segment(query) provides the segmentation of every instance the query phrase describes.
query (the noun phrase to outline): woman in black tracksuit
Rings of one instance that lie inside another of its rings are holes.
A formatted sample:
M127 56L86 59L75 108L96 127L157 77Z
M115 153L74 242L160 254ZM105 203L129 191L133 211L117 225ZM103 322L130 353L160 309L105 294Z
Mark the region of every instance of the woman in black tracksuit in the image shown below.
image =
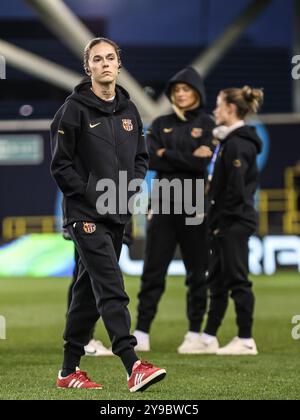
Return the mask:
M263 91L246 86L241 89L236 88L226 89L219 94L215 112L216 121L219 126L214 131L214 135L221 141L212 160L215 164L210 189L210 208L208 214L209 229L212 241L212 250L209 274L209 285L211 296L207 325L205 329L205 334L208 348L211 342L217 342L216 336L226 311L230 293L234 303L237 316L238 334L226 347L214 351L219 355L257 355L257 349L256 344L252 337L252 332L254 305L254 295L252 291L252 285L248 278L248 239L256 231L257 217L254 205L254 196L258 185L257 154L261 152L262 144L253 127L246 126L244 120L247 114L257 112L263 101Z
M187 274L186 283L188 288L187 299L187 314L189 322L189 331L183 344L178 350L181 353L192 353L196 351L193 345L198 337L204 315L206 311L207 291L205 281L208 260L206 222L193 226L186 225L186 214L175 214L171 204L171 214L154 214L149 210L145 261L141 284L141 289L139 295L137 327L134 333L138 342L136 350L143 351L150 351L149 332L151 324L156 314L159 301L165 289L165 280L169 264L173 259L176 247L179 243ZM205 92L203 82L200 76L193 68L189 67L176 74L167 85L166 94L173 106L175 112L169 115L158 118L153 123L147 137L150 156L150 169L156 171L158 179L171 181L179 178L181 186L185 180L192 180L192 195L195 199L195 184L197 179L206 179L206 169L212 155L212 131L214 123L211 117L204 112L205 100Z
M53 155L51 165L51 173L63 194L63 224L74 243L80 257L78 275L74 286L64 334L65 343L63 365L57 379L57 388L101 388L101 385L90 380L86 373L80 370L79 366L81 358L84 354L84 347L88 344L95 324L101 315L112 344L112 352L119 356L128 374L127 386L130 392L140 391L164 378L166 371L139 360L134 350L136 339L130 332L131 317L128 308L129 298L125 290L123 277L118 262L122 246L125 224L132 218L126 188L120 186L120 177L126 175L126 182L144 180L148 167L148 156L141 118L127 91L116 83L121 68L120 49L113 41L103 38L97 38L90 41L84 50L84 66L88 77L76 87L56 114L51 125L51 134ZM114 202L116 206L106 207L107 200ZM101 181L105 181L105 189Z

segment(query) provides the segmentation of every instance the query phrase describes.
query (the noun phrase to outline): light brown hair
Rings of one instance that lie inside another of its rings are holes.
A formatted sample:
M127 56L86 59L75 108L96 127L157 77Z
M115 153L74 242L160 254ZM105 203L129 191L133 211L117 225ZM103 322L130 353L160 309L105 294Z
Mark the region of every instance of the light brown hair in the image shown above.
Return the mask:
M257 113L262 105L264 98L264 93L262 89L252 88L246 85L242 88L230 88L222 90L221 93L224 97L225 101L229 104L231 103L236 105L237 109L237 116L242 119L246 117L250 113Z
M91 40L86 46L84 50L84 61L83 66L84 64L84 69L87 75L90 75L90 71L89 69L88 62L90 57L90 53L93 47L99 44L104 43L110 44L115 50L119 64L119 68L120 70L122 66L121 59L121 50L119 46L113 41L107 38L102 37L98 37Z

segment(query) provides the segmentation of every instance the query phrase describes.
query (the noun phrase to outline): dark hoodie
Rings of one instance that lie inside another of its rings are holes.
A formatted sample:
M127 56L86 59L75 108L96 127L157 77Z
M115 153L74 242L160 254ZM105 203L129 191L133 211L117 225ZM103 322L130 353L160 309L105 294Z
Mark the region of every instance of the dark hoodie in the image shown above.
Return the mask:
M257 224L257 216L254 205L254 198L258 185L258 172L256 160L257 156L262 150L262 142L256 133L255 128L248 126L243 126L230 133L227 138L222 141L221 146L215 166L210 192L211 203L208 218L210 229L212 232L218 229L223 230L231 227L234 223L239 223L250 229L254 234Z
M191 86L198 93L200 100L200 106L196 109L185 113L185 122L176 111L171 114L160 117L153 122L152 126L148 131L147 140L150 157L150 169L156 171L158 179L167 179L171 180L175 178L183 180L186 179L206 179L207 171L207 166L210 159L197 158L193 156L193 152L202 145L209 146L213 151L212 136L212 131L214 127L214 123L212 119L203 109L205 105L205 91L203 82L201 77L192 67L188 67L175 75L168 83L166 89L166 95L172 104L171 94L173 85L177 83L185 83ZM156 151L163 148L167 149L162 158L158 157Z
M172 90L173 85L177 83L186 83L195 89L198 93L201 99L201 103L200 107L203 108L206 106L206 97L205 88L203 80L198 72L192 67L188 67L178 72L178 73L173 76L167 84L165 91L167 98L172 102L171 98Z
M76 87L76 88L56 114L51 125L51 137L53 156L51 166L51 173L64 196L63 204L64 226L77 221L95 222L99 221L125 224L131 216L128 212L124 215L116 214L99 215L96 209L96 201L101 194L95 190L98 180L107 179L113 180L117 188L117 198L119 194L119 171L127 171L128 183L135 178L144 179L148 166L148 157L141 119L135 105L131 102L128 94L125 89L117 85L115 101L111 103L101 100L92 92L90 79L86 79Z

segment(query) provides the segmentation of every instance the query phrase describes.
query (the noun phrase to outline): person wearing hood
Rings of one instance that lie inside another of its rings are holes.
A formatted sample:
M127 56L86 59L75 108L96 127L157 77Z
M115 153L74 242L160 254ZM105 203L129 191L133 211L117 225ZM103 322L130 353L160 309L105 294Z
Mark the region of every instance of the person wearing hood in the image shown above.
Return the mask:
M138 313L135 333L138 343L136 351L150 351L149 331L157 311L158 304L165 288L165 284L168 267L174 256L177 245L179 244L186 271L188 331L182 344L177 351L182 354L194 354L198 353L199 332L206 312L207 301L206 273L208 265L208 246L206 222L190 225L186 223L186 215L184 209L179 215L175 210L176 204L176 198L172 195L168 198L160 194L159 200L162 205L169 199L171 203L171 214L162 214L153 211L153 198L149 208L144 267L141 282L141 288L138 298ZM166 89L166 94L173 107L174 112L168 115L157 118L149 129L147 138L150 157L150 169L157 172L156 178L161 181L177 181L182 194L180 205L186 209L185 180L191 180L191 194L193 201L196 197L196 181L207 179L207 167L214 150L212 132L215 125L212 118L204 111L205 103L205 91L202 79L195 69L189 67L176 74L169 82Z
M140 362L134 350L136 339L130 332L130 315L128 309L129 298L125 291L123 278L118 262L120 255L125 224L131 217L127 202L117 202L117 198L124 193L125 188L120 186L120 172L126 173L127 182L137 179L144 180L148 167L148 155L140 115L125 89L115 83L121 67L120 52L119 47L111 40L104 38L97 38L90 41L84 50L84 65L88 78L78 85L74 92L56 114L51 125L51 134L53 153L51 172L58 186L63 193L63 204L64 226L74 242L80 258L78 276L72 292L72 300L68 313L64 337L65 341L63 366L58 376L57 388L94 388L101 389L101 385L90 380L85 372L81 371L79 367L80 360L84 353L84 347L90 340L94 325L101 315L112 344L112 351L121 358L128 375L127 384L130 392L141 391L164 377L167 372L146 362ZM105 211L102 203L103 193L108 200L113 200L123 207ZM100 194L102 180L109 180L111 189Z
M259 109L263 102L263 91L246 86L242 88L231 88L221 91L218 97L216 108L214 112L218 126L214 131L214 136L220 140L220 144L216 149L212 161L209 192L210 206L208 213L209 231L211 235L211 258L209 272L210 305L206 327L202 338L206 352L215 353L219 355L258 355L257 347L252 335L253 319L255 298L252 289L252 284L248 278L248 262L249 254L248 245L249 237L256 231L257 217L254 205L254 196L258 186L258 172L256 160L262 149L262 143L256 133L255 128L245 125L245 117L250 113L256 113ZM216 337L219 328L225 315L230 294L234 302L237 317L238 335L227 346L220 348Z

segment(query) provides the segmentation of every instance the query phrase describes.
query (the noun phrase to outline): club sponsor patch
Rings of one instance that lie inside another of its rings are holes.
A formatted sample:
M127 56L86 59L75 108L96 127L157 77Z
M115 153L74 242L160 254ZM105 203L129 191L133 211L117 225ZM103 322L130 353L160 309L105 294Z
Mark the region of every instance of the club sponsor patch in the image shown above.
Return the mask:
M83 229L85 233L91 234L95 232L96 230L96 224L92 223L83 222Z
M237 168L239 168L243 165L242 164L241 160L237 159L236 158L233 162L233 166Z
M193 128L191 132L192 137L195 138L199 138L203 136L203 129L201 128Z
M133 124L131 119L122 119L122 122L124 130L129 132L133 130Z

